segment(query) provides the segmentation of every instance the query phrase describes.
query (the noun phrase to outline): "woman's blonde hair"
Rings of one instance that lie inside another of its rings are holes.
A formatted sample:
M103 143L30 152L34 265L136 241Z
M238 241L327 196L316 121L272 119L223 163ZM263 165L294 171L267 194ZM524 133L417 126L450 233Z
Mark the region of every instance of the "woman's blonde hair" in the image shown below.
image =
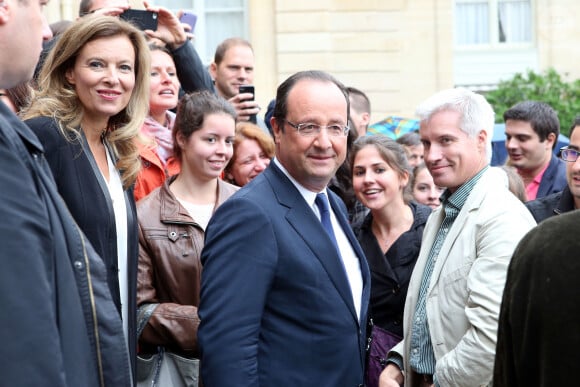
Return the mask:
M31 105L23 114L24 120L40 116L49 116L55 119L64 137L71 141L78 140L81 134L80 126L83 116L83 107L74 86L67 81L66 72L74 67L79 53L86 44L97 39L121 36L126 36L132 44L135 52L135 85L127 106L120 112L109 119L105 135L117 161L116 166L120 173L125 190L134 183L141 166L138 149L134 142L148 113L149 100L150 54L143 33L132 25L116 17L97 15L88 15L74 22L60 37L48 56L40 72L37 89L34 93Z

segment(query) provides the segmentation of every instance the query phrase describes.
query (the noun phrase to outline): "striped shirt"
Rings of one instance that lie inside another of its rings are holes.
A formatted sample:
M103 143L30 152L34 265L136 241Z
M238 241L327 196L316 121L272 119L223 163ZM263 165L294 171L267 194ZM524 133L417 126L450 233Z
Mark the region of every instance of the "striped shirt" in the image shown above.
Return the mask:
M411 330L410 343L410 355L409 364L412 370L420 374L424 374L435 375L435 370L436 362L429 331L429 327L427 319L426 304L427 295L432 274L436 262L441 248L449 231L464 205L472 190L488 167L485 167L471 179L460 187L452 194L447 189L444 193L441 200L445 216L443 221L439 228L429 254L424 271L421 283Z

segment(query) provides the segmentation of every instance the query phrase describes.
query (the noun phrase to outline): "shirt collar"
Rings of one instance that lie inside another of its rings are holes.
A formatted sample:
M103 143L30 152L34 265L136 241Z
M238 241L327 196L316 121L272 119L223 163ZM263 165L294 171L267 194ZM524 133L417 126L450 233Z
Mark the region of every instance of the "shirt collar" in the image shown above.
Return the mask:
M274 157L273 161L288 178L293 184L310 207L314 209L316 196L318 193L309 190L295 180L289 173L276 157ZM323 193L328 196L325 188L319 193Z
M485 167L469 180L458 188L453 194L447 188L444 192L441 197L441 202L444 207L450 206L460 211L464 205L472 190L477 183L480 179L483 174L489 169L489 166L485 166Z

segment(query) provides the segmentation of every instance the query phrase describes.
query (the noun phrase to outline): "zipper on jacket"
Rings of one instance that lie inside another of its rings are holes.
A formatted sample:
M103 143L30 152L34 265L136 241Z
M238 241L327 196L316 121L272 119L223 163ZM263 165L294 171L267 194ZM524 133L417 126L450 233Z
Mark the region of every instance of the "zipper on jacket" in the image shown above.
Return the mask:
M82 244L84 258L88 285L89 289L89 293L94 324L94 328L95 340L97 355L97 361L100 383L101 387L105 387L102 360L102 356L100 346L100 341L98 327L98 321L93 291L92 281L90 273L90 267L83 235L78 228L75 222L75 225L79 234Z

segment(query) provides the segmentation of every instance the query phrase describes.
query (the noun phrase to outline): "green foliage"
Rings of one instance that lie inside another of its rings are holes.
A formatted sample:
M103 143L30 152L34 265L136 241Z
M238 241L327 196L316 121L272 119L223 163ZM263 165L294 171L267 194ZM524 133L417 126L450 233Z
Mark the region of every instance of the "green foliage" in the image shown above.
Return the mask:
M561 75L551 68L540 75L530 70L524 75L517 73L512 79L500 82L497 89L486 93L486 97L496 112L496 123L503 123L503 112L518 102L528 100L533 100L542 101L548 104L555 109L559 117L562 134L567 135L575 117L580 115L580 80L569 82L564 81Z

